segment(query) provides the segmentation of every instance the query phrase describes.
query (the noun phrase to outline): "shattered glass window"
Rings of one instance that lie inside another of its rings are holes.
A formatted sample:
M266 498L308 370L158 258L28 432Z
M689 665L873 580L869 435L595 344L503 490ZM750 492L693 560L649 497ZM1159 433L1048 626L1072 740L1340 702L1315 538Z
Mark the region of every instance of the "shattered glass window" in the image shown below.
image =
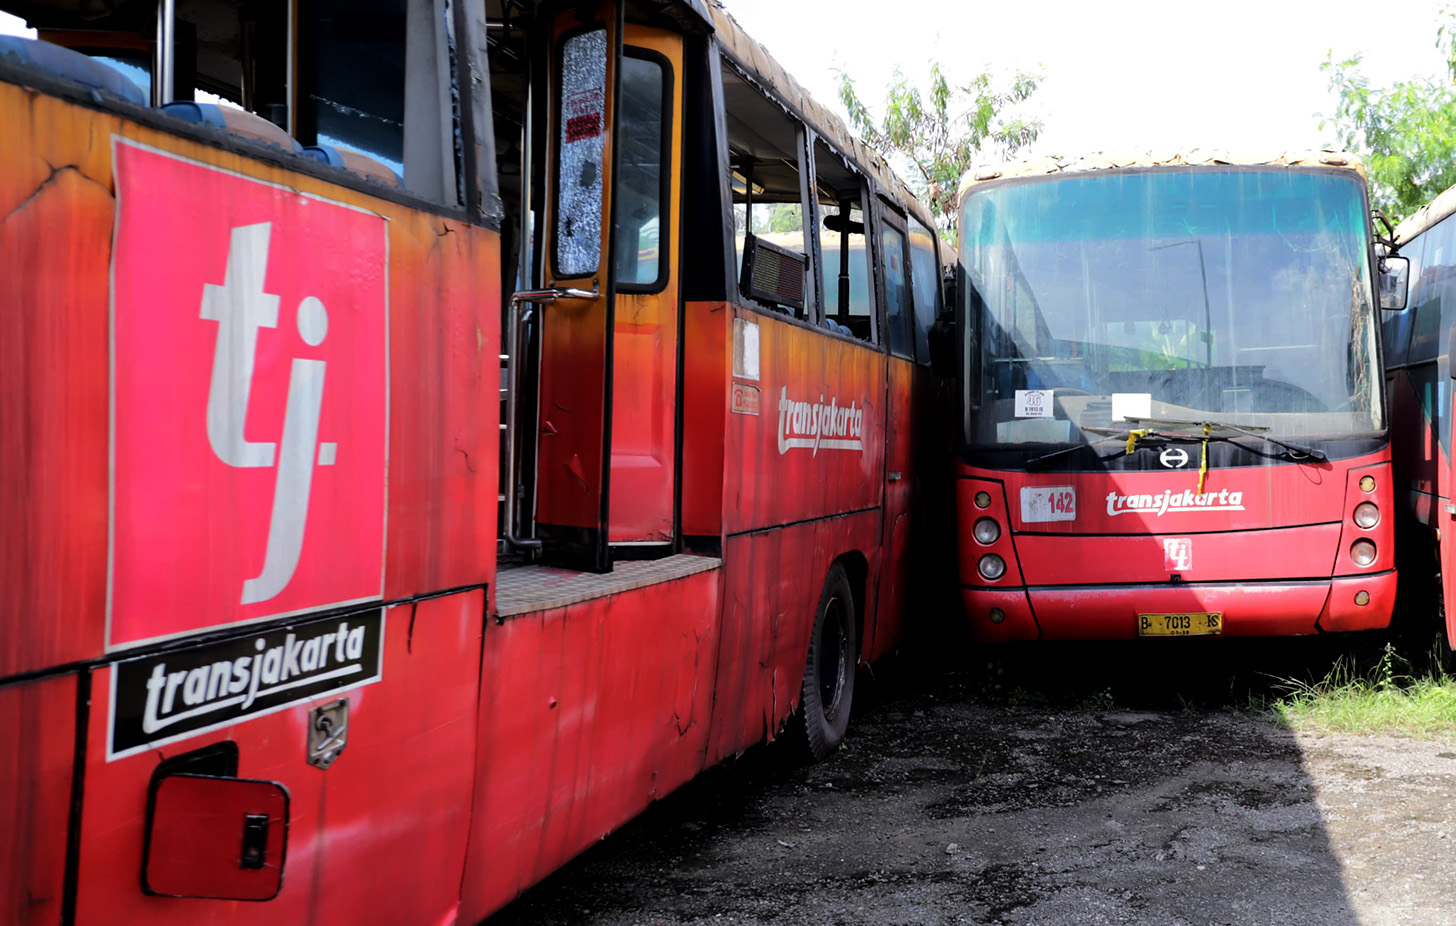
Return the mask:
M555 227L555 272L562 277L580 277L591 273L599 267L601 247L607 39L605 29L597 29L567 38L562 46L560 92L557 124L558 138L558 173Z

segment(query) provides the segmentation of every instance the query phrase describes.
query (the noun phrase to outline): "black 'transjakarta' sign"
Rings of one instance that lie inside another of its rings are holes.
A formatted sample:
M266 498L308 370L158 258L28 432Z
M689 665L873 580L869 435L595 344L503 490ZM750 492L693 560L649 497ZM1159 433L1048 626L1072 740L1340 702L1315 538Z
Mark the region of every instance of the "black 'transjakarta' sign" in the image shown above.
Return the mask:
M382 611L321 619L213 643L149 655L112 663L112 713L108 761L157 745L347 689L378 681L382 675L382 646L384 615Z

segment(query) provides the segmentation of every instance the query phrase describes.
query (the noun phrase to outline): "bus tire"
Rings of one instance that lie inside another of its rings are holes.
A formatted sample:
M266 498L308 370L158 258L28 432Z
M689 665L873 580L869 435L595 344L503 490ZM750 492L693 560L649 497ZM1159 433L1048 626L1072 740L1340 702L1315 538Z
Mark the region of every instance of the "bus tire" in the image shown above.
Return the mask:
M845 735L850 715L858 654L853 590L843 566L837 562L830 568L818 605L812 630L801 690L800 706L790 720L790 732L805 757L814 762L822 761L838 749Z

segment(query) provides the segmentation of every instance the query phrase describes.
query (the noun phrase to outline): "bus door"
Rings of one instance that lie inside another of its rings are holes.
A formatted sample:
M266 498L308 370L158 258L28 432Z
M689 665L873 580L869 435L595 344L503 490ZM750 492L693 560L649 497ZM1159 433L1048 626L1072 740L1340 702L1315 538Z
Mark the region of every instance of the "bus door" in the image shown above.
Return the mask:
M600 572L610 569L607 535L613 368L614 285L612 259L613 176L618 153L614 144L615 94L621 57L622 9L615 3L578 6L556 15L552 23L547 143L547 185L541 289L517 293L515 301L540 303L542 314L536 442L535 530L546 563Z
M553 24L553 58L542 289L517 295L521 302L542 302L535 529L546 563L597 571L610 569L611 545L671 548L675 538L674 522L678 321L677 212L680 195L681 36L621 20L621 7L605 2L584 15L579 9L559 14Z
M625 27L617 114L613 277L615 297L609 540L621 556L626 546L669 551L675 538L676 411L679 299L677 245L681 176L682 37L674 33L629 23Z
M881 216L879 250L880 269L884 287L886 342L889 352L887 364L885 487L882 571L876 621L867 628L863 646L866 661L896 645L909 583L909 546L915 460L915 403L912 396L916 381L909 248L901 218L882 201L878 206Z

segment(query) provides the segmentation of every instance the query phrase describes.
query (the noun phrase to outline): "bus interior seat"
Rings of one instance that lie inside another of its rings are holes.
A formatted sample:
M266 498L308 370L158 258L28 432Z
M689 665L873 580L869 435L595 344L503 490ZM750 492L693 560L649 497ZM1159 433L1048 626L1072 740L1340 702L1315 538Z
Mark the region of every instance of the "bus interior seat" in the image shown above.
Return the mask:
M141 88L115 69L80 52L42 40L16 36L0 36L0 58L43 73L71 81L96 91L103 92L140 106L149 106L149 101Z
M291 152L302 150L298 144L286 131L265 118L242 109L211 103L201 103L186 101L178 101L163 105L162 110L167 114L193 124L210 126L242 138L275 146Z
M348 170L365 177L396 188L403 188L402 180L396 172L383 162L362 153L326 145L304 147L304 152L321 162L332 167Z

